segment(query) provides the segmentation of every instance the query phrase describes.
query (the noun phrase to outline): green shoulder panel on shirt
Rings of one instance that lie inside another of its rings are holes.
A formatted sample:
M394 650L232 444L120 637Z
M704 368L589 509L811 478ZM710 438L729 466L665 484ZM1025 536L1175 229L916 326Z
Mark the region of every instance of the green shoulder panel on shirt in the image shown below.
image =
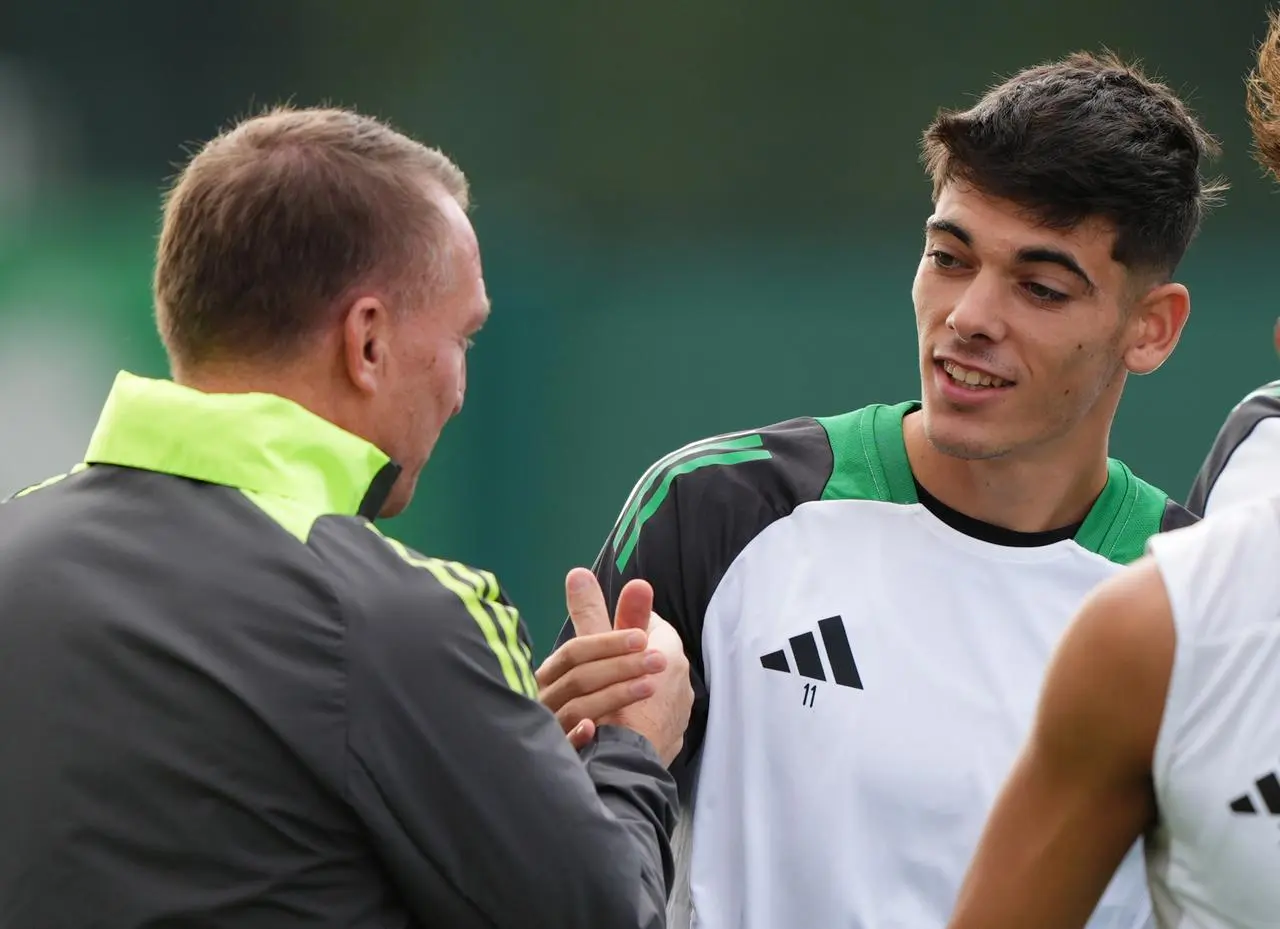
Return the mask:
M816 419L827 432L833 455L833 466L831 476L822 495L821 500L865 500L914 505L918 501L903 438L902 419L920 405L915 400L893 405L875 404L848 413Z
M904 504L918 503L915 484L906 453L902 425L903 418L920 407L918 400L891 405L877 404L836 416L817 418L827 433L833 453L833 470L821 500L865 500ZM1169 495L1135 476L1125 464L1113 459L1108 462L1108 481L1076 537L1077 544L1117 563L1127 564L1142 556L1148 539L1161 530Z
M1159 532L1169 498L1167 494L1139 478L1122 462L1111 458L1108 462L1108 481L1102 493L1090 511L1075 540L1079 545L1116 563L1129 564L1143 555L1148 539Z

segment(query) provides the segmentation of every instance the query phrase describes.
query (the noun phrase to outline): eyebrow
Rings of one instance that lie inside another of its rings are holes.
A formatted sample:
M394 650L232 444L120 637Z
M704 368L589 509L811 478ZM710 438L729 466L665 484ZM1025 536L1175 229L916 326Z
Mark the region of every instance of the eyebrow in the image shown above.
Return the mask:
M1021 248L1014 256L1015 263L1021 264L1042 263L1055 264L1079 278L1085 285L1088 292L1092 293L1096 288L1094 283L1078 262L1068 253L1060 249L1044 246ZM966 229L953 221L942 219L930 219L926 224L926 232L949 234L967 246L972 246L973 237Z

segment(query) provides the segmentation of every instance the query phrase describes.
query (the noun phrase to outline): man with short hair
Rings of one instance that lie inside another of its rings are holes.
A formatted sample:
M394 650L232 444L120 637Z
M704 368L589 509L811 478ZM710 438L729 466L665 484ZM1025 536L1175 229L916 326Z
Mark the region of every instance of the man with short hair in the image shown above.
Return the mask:
M1100 586L1079 610L1050 665L1032 729L987 824L950 925L954 929L1080 929L1131 843L1145 835L1148 877L1159 929L1270 929L1280 923L1280 845L1277 841L1280 792L1280 509L1273 457L1268 500L1254 489L1250 505L1224 505L1197 525L1150 539L1147 556ZM1280 180L1280 14L1274 14L1248 83L1249 113L1259 161Z
M699 700L676 772L687 812L671 922L701 928L939 926L947 918L985 818L1031 720L1043 672L1066 623L1090 589L1138 556L1150 535L1193 519L1186 511L1107 454L1109 432L1128 375L1154 372L1174 350L1189 312L1189 292L1171 278L1217 189L1202 179L1200 166L1215 144L1172 91L1115 58L1080 54L1021 72L991 90L971 110L941 113L924 135L924 154L935 197L913 290L923 396L921 402L874 404L842 415L799 419L694 443L658 461L634 487L595 567L610 598L636 578L653 584L658 612L678 627L691 660ZM600 688L628 673L569 630L541 672L542 697L568 727L578 723L573 695L592 688L555 686L575 674ZM1134 929L1150 919L1139 850L1135 847L1096 909L1092 927Z
M373 520L402 511L444 425L464 403L467 348L490 312L462 173L445 157L371 119L336 109L280 109L246 121L208 143L187 165L167 198L154 282L156 313L175 379L117 378L81 466L0 506L0 925L25 928L182 926L275 929L310 927L662 927L676 798L665 764L678 752L692 697L678 636L651 613L652 591L639 581L617 599L615 633L595 579L583 568L568 576L569 611L582 632L620 643L647 666L640 702L598 719L578 757L536 694L527 629L492 573L416 553L378 531Z

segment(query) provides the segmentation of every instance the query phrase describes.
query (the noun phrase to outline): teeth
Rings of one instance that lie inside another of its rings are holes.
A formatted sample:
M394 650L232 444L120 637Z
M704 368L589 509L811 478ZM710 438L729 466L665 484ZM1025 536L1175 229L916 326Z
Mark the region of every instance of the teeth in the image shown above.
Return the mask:
M954 380L968 387L977 389L991 387L1001 387L1011 383L1003 379L981 372L965 368L950 361L946 361L943 366L948 375Z

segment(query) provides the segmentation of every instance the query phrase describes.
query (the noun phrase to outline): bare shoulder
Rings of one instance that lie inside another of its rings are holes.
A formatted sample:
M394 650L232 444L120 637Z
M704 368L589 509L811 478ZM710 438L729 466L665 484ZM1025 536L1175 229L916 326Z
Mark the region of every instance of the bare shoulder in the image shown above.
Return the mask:
M1121 751L1121 755L1149 762L1158 736L1176 649L1176 634L1167 591L1155 560L1146 555L1099 585L1082 605L1060 643L1049 672L1041 712L1048 731L1073 740L1086 732L1099 748Z
M1138 665L1144 663L1163 647L1171 650L1174 644L1174 631L1170 602L1163 578L1154 558L1147 554L1099 585L1086 599L1074 622L1071 632L1099 649L1104 660L1130 660Z

